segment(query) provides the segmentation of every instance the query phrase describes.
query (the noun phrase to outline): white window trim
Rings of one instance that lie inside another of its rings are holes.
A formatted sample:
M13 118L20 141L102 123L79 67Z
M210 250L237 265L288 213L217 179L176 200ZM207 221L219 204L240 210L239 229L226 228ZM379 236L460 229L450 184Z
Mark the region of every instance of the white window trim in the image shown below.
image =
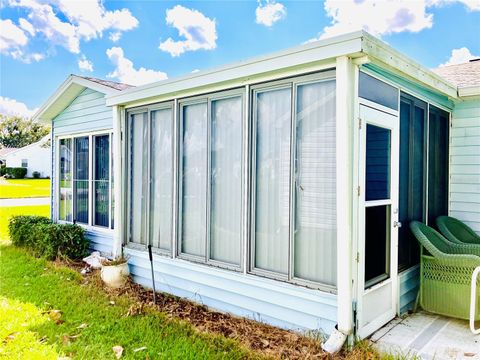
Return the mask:
M112 154L111 150L113 137L113 129L107 129L90 132L83 132L65 135L59 135L55 137L55 184L55 200L53 213L55 221L60 224L73 224L74 222L59 219L60 191L59 180L60 182L60 144L60 140L67 139L72 139L72 151L71 172L73 176L73 170L74 163L73 159L74 153L74 139L81 137L89 137L89 196L88 203L89 207L88 224L85 224L76 222L76 224L80 226L89 232L98 232L108 234L113 234L114 230L111 226L112 219L111 214L112 195L111 186L112 180L111 155L109 157L109 226L107 227L93 225L93 211L94 199L93 190L93 165L94 151L92 147L94 136L109 135L110 143L109 142L110 149L109 154ZM74 199L72 191L72 215L73 217L73 207ZM73 181L72 183L72 190L73 192Z

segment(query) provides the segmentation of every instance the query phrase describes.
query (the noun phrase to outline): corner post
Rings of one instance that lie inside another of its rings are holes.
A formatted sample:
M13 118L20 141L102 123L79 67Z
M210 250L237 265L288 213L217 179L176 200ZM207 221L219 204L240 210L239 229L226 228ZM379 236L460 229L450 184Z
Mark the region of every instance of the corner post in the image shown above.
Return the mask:
M122 134L121 130L122 116L122 108L118 106L112 106L113 128L113 149L112 154L114 163L113 164L113 174L115 181L113 197L115 199L114 208L114 218L115 222L114 227L114 232L112 250L113 259L122 256L122 245L124 242L124 224L122 207L123 209L123 200L122 161Z
M355 66L350 58L346 56L336 58L336 196L337 218L337 289L338 293L337 300L337 318L338 330L344 334L349 336L353 334L353 313L352 306L353 302L352 253L352 201L353 149L352 145L353 139L353 125L355 86Z

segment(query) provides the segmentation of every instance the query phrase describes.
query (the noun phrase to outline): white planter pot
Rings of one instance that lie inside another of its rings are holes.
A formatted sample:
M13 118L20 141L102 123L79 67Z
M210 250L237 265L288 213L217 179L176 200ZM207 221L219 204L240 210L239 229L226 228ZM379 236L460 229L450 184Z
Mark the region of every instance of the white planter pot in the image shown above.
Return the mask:
M103 281L108 287L115 288L120 288L124 286L128 277L130 273L129 272L128 263L122 263L124 264L102 266L101 273L101 277Z

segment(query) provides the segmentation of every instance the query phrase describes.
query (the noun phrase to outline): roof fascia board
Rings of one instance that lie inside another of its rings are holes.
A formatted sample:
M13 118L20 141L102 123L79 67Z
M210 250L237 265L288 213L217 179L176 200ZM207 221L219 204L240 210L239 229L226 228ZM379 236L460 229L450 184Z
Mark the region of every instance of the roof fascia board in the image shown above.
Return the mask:
M5 156L17 153L23 150L25 150L36 145L42 146L41 145L43 144L41 144L44 139L45 138L43 138L38 141L20 148L15 149L15 150L8 153Z
M123 91L119 93L107 96L107 106L120 105L127 105L147 99L153 99L165 94L175 93L179 94L190 89L212 87L221 83L239 86L250 83L253 78L258 78L268 73L275 73L325 62L329 59L334 59L339 56L350 55L354 57L361 56L361 41L363 32L360 31L333 38L318 41L287 50L211 70L203 71L181 77L145 85Z
M33 121L47 122L51 121L59 113L58 109L53 110L52 106L56 104L63 96L67 96L67 105L86 88L89 88L102 93L106 95L110 95L120 91L104 85L74 75L70 75L47 100L32 117Z
M457 87L421 65L404 55L400 53L391 47L367 33L364 33L362 44L362 51L369 56L372 61L376 60L380 65L386 67L391 71L401 76L406 76L411 80L422 83L425 86L434 91L439 92L453 99L458 98Z

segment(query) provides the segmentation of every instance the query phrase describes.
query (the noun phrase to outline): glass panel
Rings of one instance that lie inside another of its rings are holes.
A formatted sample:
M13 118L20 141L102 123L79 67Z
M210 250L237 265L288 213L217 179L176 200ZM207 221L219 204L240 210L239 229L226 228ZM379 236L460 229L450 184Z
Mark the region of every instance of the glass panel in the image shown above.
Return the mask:
M390 130L369 124L367 124L366 141L366 201L373 200L390 199L390 156L391 138Z
M389 276L390 265L389 261L390 257L390 205L382 205L384 206L365 207L365 288L370 287L388 278Z
M255 248L255 254L254 267L286 274L288 271L289 245L289 214L291 147L291 88L285 88L256 93L256 181Z
M294 276L304 279L331 285L336 285L336 199L335 112L336 108L335 95L335 81L329 81L298 86L297 91L296 130L295 187L295 226L294 249Z
M94 225L108 227L109 225L109 167L110 145L110 135L102 135L100 136L94 136L94 148L95 146L94 158Z
M170 250L172 241L172 202L173 178L172 115L172 109L168 108L151 112L151 168L150 211L150 239L152 246L158 248L166 250Z
M398 103L399 91L394 87L388 84L362 72L360 72L359 79L359 96L363 98L395 110L398 110Z
M59 142L59 194L60 197L59 202L59 214L58 216L59 220L73 222L72 209L72 160L72 139L61 139Z
M448 167L449 159L448 155L449 135L449 117L448 113L430 105L429 118L429 157L428 168L429 172L428 179L428 225L435 227L435 219L439 216L444 215L448 215Z
M130 155L130 238L131 242L143 244L147 245L147 240L145 232L147 193L146 178L148 161L147 160L147 113L131 115L129 123Z
M181 229L182 233L181 248L181 252L193 255L201 256L205 256L206 246L206 189L207 167L207 103L196 104L183 106L183 147L182 170L183 177L182 182L182 196L183 200L182 204Z
M89 220L89 146L89 136L76 138L75 139L74 181L74 212L75 210L74 220L79 223L88 224Z
M114 177L115 179L114 172L114 162L113 149L114 145L113 138L113 134L110 135L111 141L110 152L111 172L111 177L110 181L111 187L111 226L110 224L111 229L114 229L114 205L115 207L114 201L115 197L114 188Z
M399 221L407 226L412 220L424 221L425 207L425 176L426 170L424 165L426 149L425 143L426 103L410 97L406 98L402 97L400 112L400 155L399 198ZM398 265L400 271L419 262L419 247L416 239L411 232L408 226L399 227L398 239L399 243L398 250Z
M216 260L239 265L241 256L241 231L242 187L241 183L242 165L242 97L232 98L212 101L211 150L211 204L210 227L210 258Z

